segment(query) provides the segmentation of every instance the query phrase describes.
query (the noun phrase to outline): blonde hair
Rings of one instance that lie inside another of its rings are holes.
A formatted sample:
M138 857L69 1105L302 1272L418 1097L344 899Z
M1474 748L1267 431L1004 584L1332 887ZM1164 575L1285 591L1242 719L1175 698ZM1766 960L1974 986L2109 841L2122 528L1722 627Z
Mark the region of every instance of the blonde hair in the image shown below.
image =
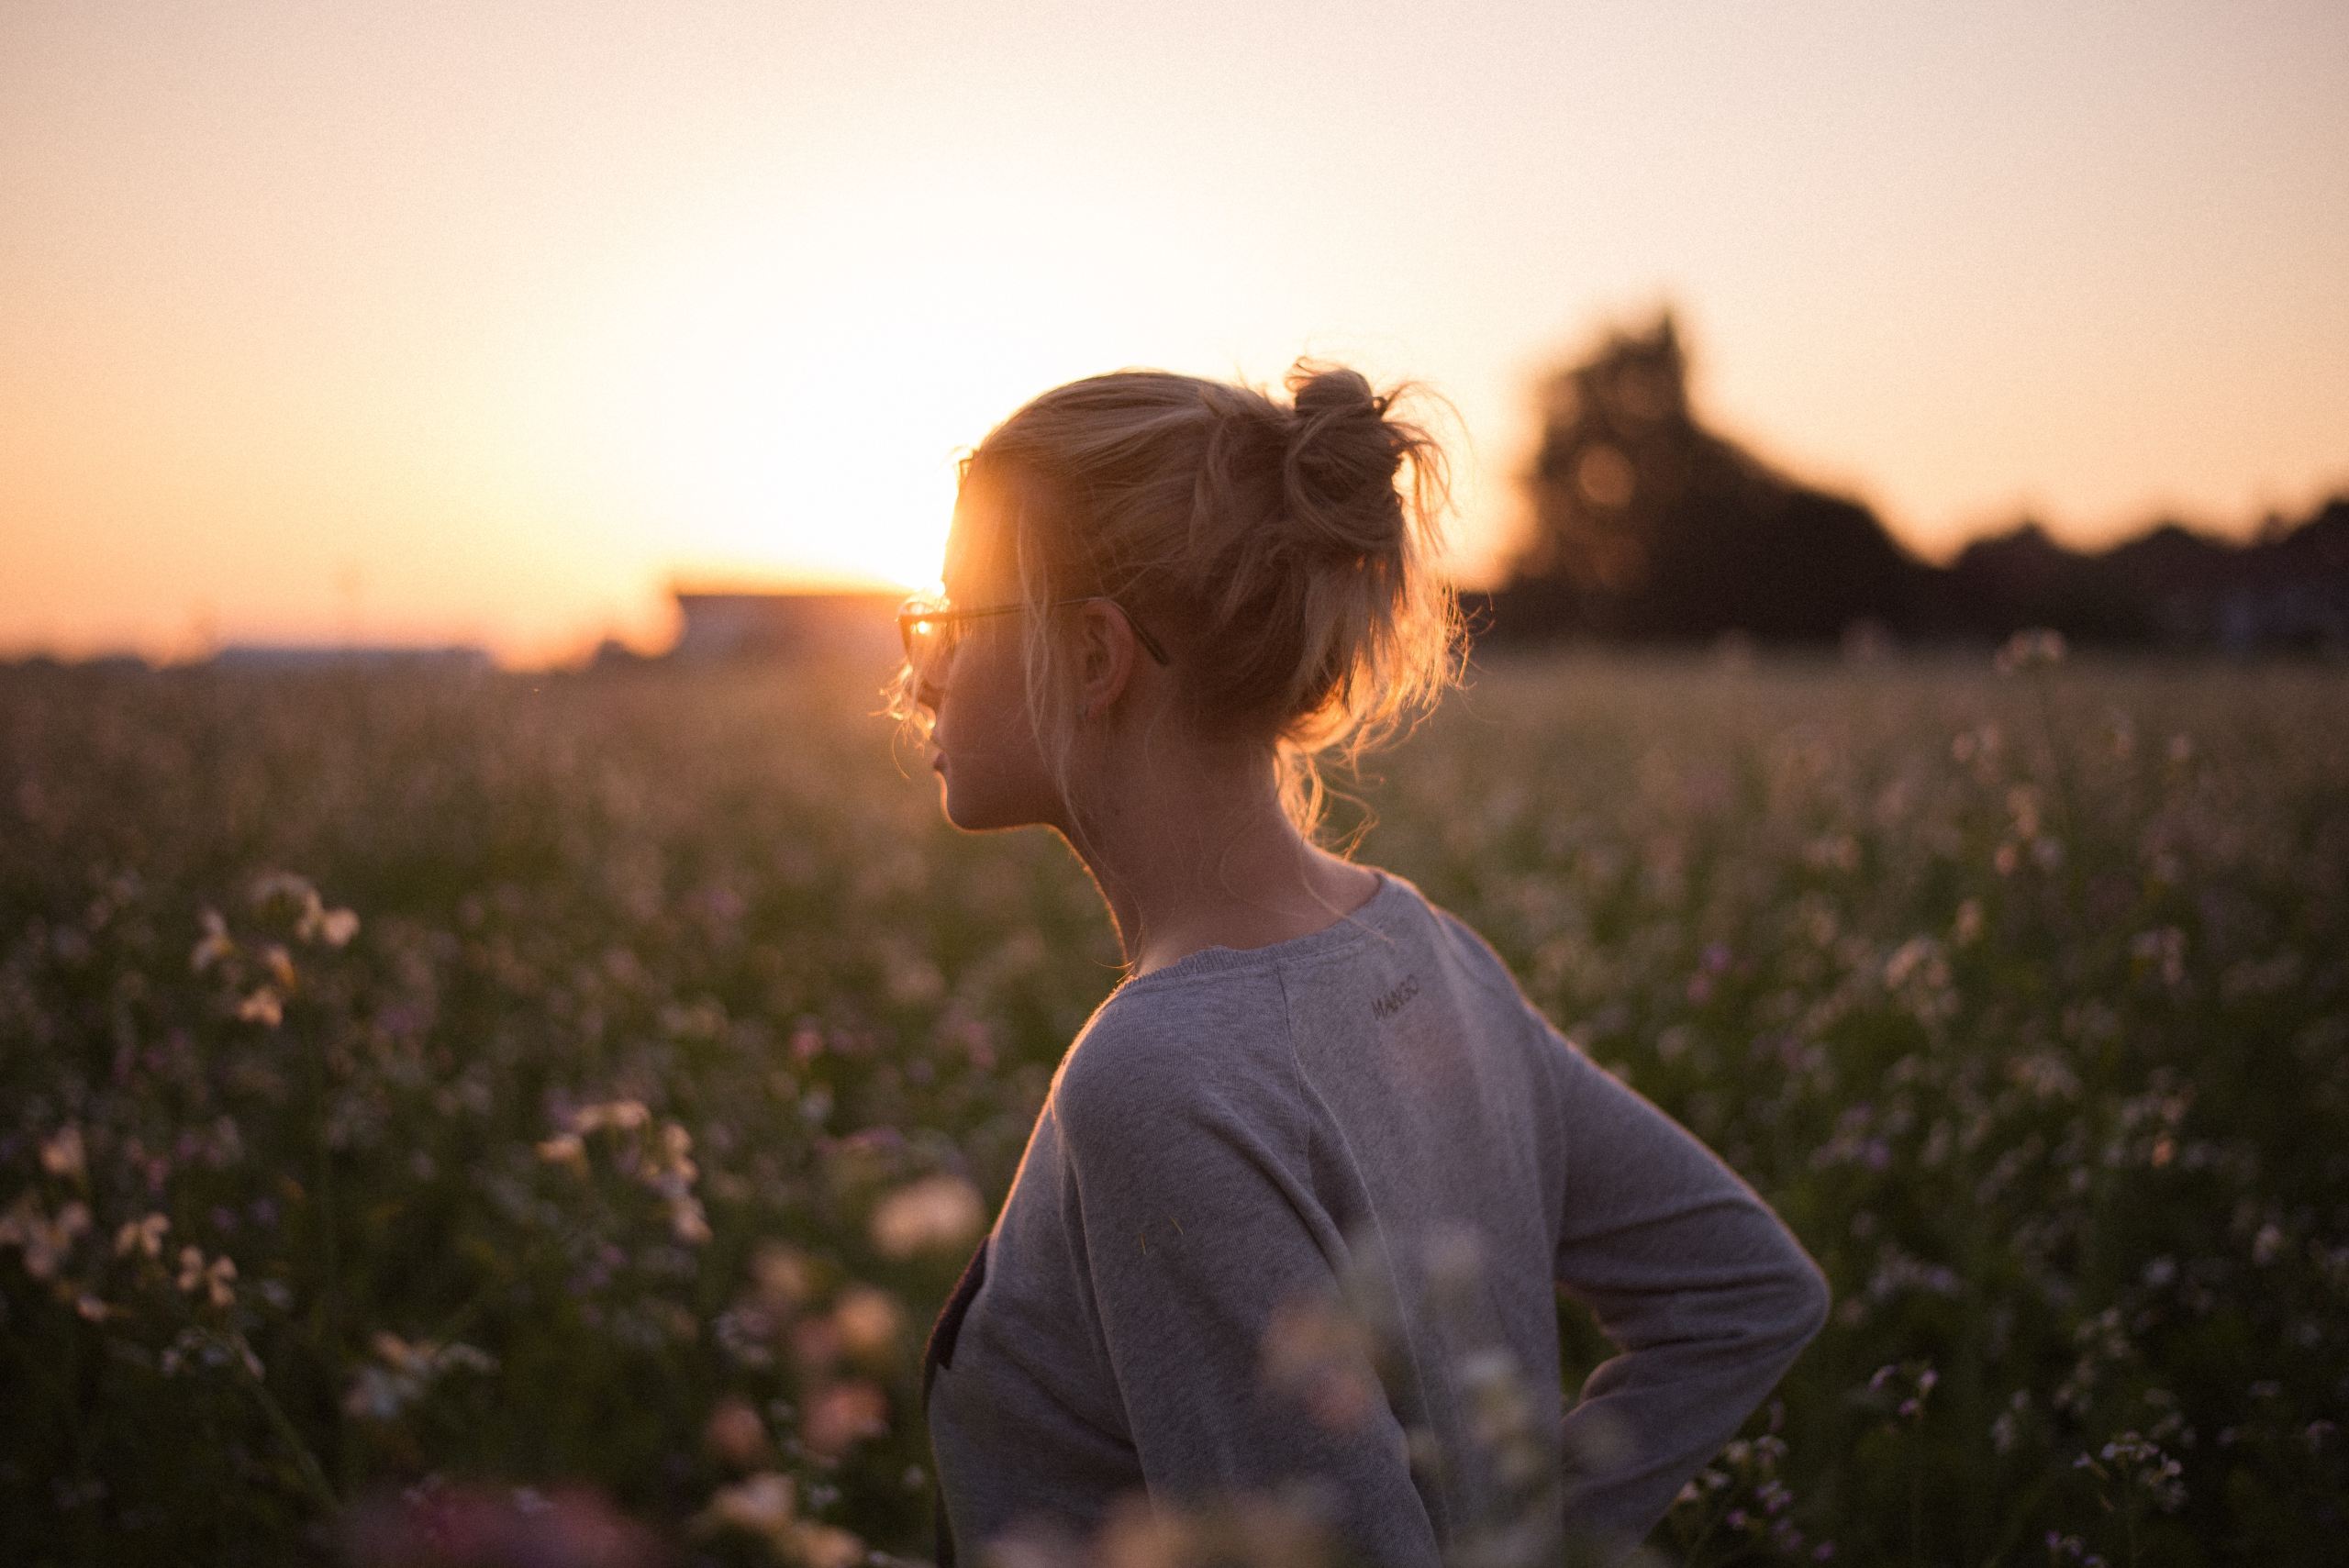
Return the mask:
M1364 752L1413 726L1457 678L1463 646L1455 595L1432 570L1449 485L1443 451L1422 427L1388 413L1400 391L1377 395L1357 372L1299 360L1285 378L1287 405L1253 387L1150 370L1123 371L1073 382L1038 395L1000 424L963 462L955 525L958 544L1008 550L1022 602L1029 717L1072 816L1082 811L1068 787L1078 722L1073 672L1046 605L1076 595L1109 595L1168 648L1183 714L1203 734L1268 745L1277 760L1281 806L1301 832L1314 835L1326 811L1325 758L1355 767ZM910 712L911 672L901 673L892 711ZM968 531L992 523L1001 536L975 540Z

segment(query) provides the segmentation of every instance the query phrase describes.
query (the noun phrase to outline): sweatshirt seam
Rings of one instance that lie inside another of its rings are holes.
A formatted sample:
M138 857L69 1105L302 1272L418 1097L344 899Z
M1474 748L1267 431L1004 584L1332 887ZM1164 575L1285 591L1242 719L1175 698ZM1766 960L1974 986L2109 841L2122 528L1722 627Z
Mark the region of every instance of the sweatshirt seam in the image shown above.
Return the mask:
M1566 1102L1569 1094L1567 1062L1553 1061L1545 1064L1545 1076L1551 1086L1553 1102L1551 1121L1558 1144L1558 1201L1551 1205L1550 1222L1551 1245L1549 1265L1553 1291L1563 1286L1560 1254L1564 1247L1566 1226L1564 1206L1571 1201L1574 1190L1571 1173L1575 1154L1574 1139L1566 1130L1571 1124L1571 1108ZM1550 1043L1546 1034L1543 1042Z
M1281 992L1284 1031L1297 1106L1297 1114L1303 1125L1304 1176L1308 1188L1317 1204L1328 1209L1314 1182L1312 1116L1296 1037L1294 1001L1290 993L1285 966L1276 966L1275 977Z
M1086 1344L1102 1376L1114 1394L1119 1412L1127 1425L1123 1432L1107 1434L1138 1451L1132 1434L1131 1405L1107 1341L1107 1330L1098 1307L1099 1287L1091 1245L1081 1234L1076 1238L1084 1254L1080 1281L1088 1302ZM1054 1163L1074 1194L1081 1216L1084 1207L1083 1186L1074 1140L1068 1136L1065 1120L1054 1096L1049 1096L1043 1111L1053 1118ZM1105 1430L1098 1422L1072 1408L1080 1424L1099 1432ZM1042 1381L1030 1370L1030 1381ZM1066 1408L1067 1400L1058 1400Z
M1211 981L1276 973L1289 965L1343 956L1366 942L1373 933L1365 921L1365 928L1331 940L1331 945L1317 953L1292 955L1273 953L1268 950L1222 949L1221 952L1228 955L1205 963L1197 962L1219 950L1205 949L1178 962L1185 965L1197 965L1176 973L1174 966L1129 980L1113 991L1108 1000L1146 990L1186 987Z
M1189 985L1205 980L1266 972L1277 972L1289 965L1316 962L1346 955L1375 937L1399 940L1387 924L1394 917L1384 911L1375 917L1368 912L1372 906L1394 897L1398 912L1408 902L1416 902L1413 885L1382 868L1379 873L1384 881L1380 891L1360 909L1347 913L1332 924L1307 936L1259 948L1208 947L1191 953L1164 969L1128 979L1111 991L1102 1006L1139 989ZM1307 952L1288 953L1278 951L1293 942L1309 942L1324 938L1329 945ZM1353 928L1337 935L1341 926Z

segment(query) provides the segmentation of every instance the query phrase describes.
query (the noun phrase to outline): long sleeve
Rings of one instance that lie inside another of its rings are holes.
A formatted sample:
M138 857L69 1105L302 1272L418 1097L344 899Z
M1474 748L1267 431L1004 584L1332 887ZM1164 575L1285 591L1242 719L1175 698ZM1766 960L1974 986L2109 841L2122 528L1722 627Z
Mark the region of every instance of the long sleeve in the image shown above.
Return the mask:
M1568 1526L1629 1548L1659 1522L1682 1485L1726 1443L1825 1322L1830 1298L1824 1275L1783 1223L1735 1173L1664 1112L1567 1044L1561 1076L1566 1191L1555 1259L1556 1282L1588 1308L1620 1352L1591 1372L1565 1424Z
M999 1540L1030 1517L1089 1532L1114 1499L1141 1490L1170 1506L1308 1483L1353 1561L1425 1568L1517 1546L1560 1528L1627 1550L1657 1523L1679 1488L1734 1432L1822 1323L1828 1293L1817 1268L1759 1197L1694 1137L1576 1051L1531 1006L1490 946L1397 877L1349 920L1263 949L1208 948L1127 983L1097 1009L1063 1062L1012 1186L952 1355L927 1401L942 1490L959 1541ZM1562 1289L1589 1307L1620 1351L1591 1373L1568 1411L1558 1329Z
M1328 1239L1335 1234L1311 1195L1302 1103L1281 1071L1249 1064L1212 1066L1163 1039L1134 1043L1161 1048L1116 1051L1104 1040L1064 1074L1051 1101L1071 1180L1062 1210L1072 1250L1081 1254L1105 1353L1152 1498L1182 1504L1304 1480L1318 1485L1336 1529L1374 1560L1398 1568L1435 1568L1437 1535L1410 1474L1405 1437L1367 1359L1341 1350L1337 1371L1371 1395L1338 1418L1265 1375L1265 1337L1283 1307L1339 1298Z

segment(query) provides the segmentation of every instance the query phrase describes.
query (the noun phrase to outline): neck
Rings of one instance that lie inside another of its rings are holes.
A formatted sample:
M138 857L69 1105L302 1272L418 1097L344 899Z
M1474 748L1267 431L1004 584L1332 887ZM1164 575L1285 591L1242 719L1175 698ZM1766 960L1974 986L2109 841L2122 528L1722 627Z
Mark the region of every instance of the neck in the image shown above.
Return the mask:
M1376 875L1308 842L1281 811L1274 766L1268 757L1213 769L1155 770L1137 773L1086 831L1069 838L1110 906L1130 976L1150 973L1208 946L1260 947L1317 931L1365 903L1376 887Z

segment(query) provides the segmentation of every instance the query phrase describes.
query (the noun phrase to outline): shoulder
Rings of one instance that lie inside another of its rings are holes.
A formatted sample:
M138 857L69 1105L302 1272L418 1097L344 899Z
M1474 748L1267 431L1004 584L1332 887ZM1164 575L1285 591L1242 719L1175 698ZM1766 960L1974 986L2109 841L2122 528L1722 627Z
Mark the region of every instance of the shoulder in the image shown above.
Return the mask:
M1442 951L1458 973L1482 993L1486 1002L1513 1011L1534 1012L1513 972L1493 944L1465 920L1421 895L1419 899L1430 919L1429 940Z
M1453 948L1473 953L1494 968L1505 971L1505 966L1497 952L1481 933L1452 910L1422 895L1419 901L1432 921L1436 939Z
M1426 930L1437 970L1446 977L1446 991L1459 1028L1513 1040L1535 1062L1536 1086L1552 1095L1560 1089L1563 1060L1574 1047L1542 1009L1527 994L1506 959L1483 934L1462 917L1422 896L1427 917Z
M1300 1103L1286 991L1277 972L1252 970L1123 989L1103 1003L1073 1045L1053 1082L1049 1102L1073 1153L1148 1146L1208 1128L1284 1123L1296 1116Z

